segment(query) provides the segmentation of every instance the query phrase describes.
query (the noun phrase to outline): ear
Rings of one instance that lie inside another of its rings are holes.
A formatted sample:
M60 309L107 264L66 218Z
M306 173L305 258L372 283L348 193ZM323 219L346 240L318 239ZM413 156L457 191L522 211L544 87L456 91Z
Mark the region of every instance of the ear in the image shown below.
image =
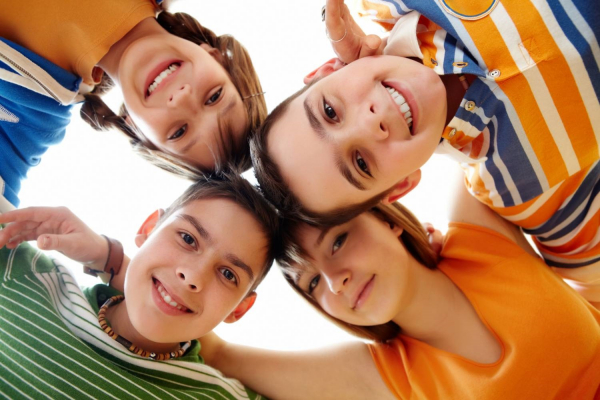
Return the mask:
M247 296L239 303L235 310L230 313L223 321L227 323L232 323L237 321L243 317L246 313L252 307L255 302L257 296L256 292L253 292Z
M223 65L223 56L219 50L205 43L200 44L200 46L205 50L222 65Z
M164 213L164 209L158 209L149 216L143 223L137 233L135 238L135 242L138 247L141 247L155 227L160 218Z
M411 191L417 186L420 181L421 177L421 173L420 169L418 169L412 173L408 176L396 184L390 193L389 192L382 201L383 204L390 204L396 201Z
M328 61L304 77L304 84L308 85L309 84L316 79L319 79L325 77L338 70L344 67L346 64L341 61L341 60L337 58L333 58Z

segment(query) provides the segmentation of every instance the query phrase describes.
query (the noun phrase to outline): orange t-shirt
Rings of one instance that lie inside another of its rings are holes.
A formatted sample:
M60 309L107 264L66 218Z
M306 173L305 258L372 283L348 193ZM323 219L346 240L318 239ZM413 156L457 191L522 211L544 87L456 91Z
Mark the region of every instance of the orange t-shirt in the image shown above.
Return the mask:
M471 225L452 223L446 239L439 267L466 295L487 327L493 332L503 349L500 359L492 364L481 364L433 347L402 334L386 344L370 345L371 353L379 371L391 391L400 399L544 399L577 400L600 399L600 313L566 284L539 259L532 257L504 236L487 229Z
M154 17L157 10L156 4L150 0L103 0L99 1L83 0L63 0L57 1L20 0L4 2L0 14L0 36L24 47L47 59L57 65L81 77L86 84L98 83L100 76L92 76L93 68L107 52L111 46L119 40L136 25L145 18Z

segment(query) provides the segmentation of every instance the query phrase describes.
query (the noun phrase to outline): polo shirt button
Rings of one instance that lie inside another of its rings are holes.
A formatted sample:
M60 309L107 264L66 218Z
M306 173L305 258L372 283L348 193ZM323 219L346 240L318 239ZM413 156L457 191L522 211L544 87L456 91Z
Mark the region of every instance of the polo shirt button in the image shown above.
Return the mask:
M461 69L467 66L468 66L468 62L453 62L453 66L457 68L459 68Z
M474 101L467 101L465 104L465 109L468 111L473 111L471 110L475 109L476 105Z
M498 78L501 74L500 70L496 69L489 71L489 73L488 75L492 78Z
M454 137L457 131L456 128L453 128L449 133L448 137L450 138Z
M438 63L436 59L432 58L431 59L431 63L434 65L438 65Z

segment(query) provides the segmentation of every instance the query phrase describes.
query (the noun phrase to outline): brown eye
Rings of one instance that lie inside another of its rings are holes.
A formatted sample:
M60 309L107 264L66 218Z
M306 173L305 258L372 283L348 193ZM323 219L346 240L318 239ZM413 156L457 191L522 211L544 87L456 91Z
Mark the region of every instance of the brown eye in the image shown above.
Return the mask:
M227 281L234 283L237 287L238 282L237 278L233 272L230 269L226 268L221 268L219 271Z
M185 124L183 126L178 129L175 133L168 138L168 140L173 140L177 139L181 137L187 132L188 126L189 125Z
M359 168L365 173L370 176L372 176L370 172L367 164L360 154L360 153L357 152L356 155L356 163Z
M221 88L211 96L207 102L204 104L209 105L215 103L220 98L223 89Z
M323 109L325 116L329 119L337 122L338 118L337 114L332 106L331 106L327 103L325 99L324 98L323 105Z

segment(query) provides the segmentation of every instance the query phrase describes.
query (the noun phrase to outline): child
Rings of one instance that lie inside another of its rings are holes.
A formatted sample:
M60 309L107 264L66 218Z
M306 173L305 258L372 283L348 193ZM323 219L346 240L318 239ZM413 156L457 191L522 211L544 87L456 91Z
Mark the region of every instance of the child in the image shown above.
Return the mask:
M218 36L187 14L162 12L160 5L150 0L83 2L66 0L59 2L22 1L5 4L0 17L0 155L0 192L11 205L18 206L20 185L30 167L37 165L47 148L61 141L70 118L71 104L82 101L81 117L97 129L118 128L128 137L134 150L144 158L164 169L191 178L212 170L221 162L229 161L248 168L246 134L260 124L266 115L266 107L259 82L247 51L237 40L228 35ZM105 105L99 96L112 86L114 81L122 91L125 105L117 115Z
M388 10L396 24L384 50L403 57L381 56L361 59L346 66L341 61L330 61L306 77L312 83L280 105L251 144L258 179L268 197L283 208L307 220L328 224L342 223L377 204L393 202L413 189L420 180L420 167L436 149L459 160L466 171L466 182L471 194L532 236L548 265L562 268L561 274L589 285L600 284L600 214L598 192L600 188L600 107L597 94L600 82L597 39L600 28L600 9L591 1L572 2L563 10L557 4L538 1L489 1L495 5L480 15L464 16L478 7L455 12L435 1L380 2L379 8ZM330 0L327 5L327 26L335 49L345 62L352 62L359 55L381 52L383 47L356 27L342 1ZM600 302L600 291L586 293L588 299Z
M103 398L197 397L220 398L261 398L204 365L198 354L200 347L196 339L211 331L220 321L233 322L241 318L252 306L256 298L255 289L267 273L272 262L272 239L277 228L277 219L272 209L244 178L231 174L218 176L194 184L159 217L156 213L144 223L135 239L140 250L129 262L117 242L95 234L66 209L33 208L13 211L0 215L0 223L8 224L0 233L0 264L1 277L0 302L0 377L3 395L14 397L25 395L54 398L63 396ZM82 291L68 270L21 241L36 239L41 249L55 249L93 268L112 273L110 285L100 284Z
M462 189L449 216L452 223L446 237L440 261L436 261L418 221L411 213L399 204L380 206L341 225L324 229L297 222L286 222L283 251L276 257L288 283L318 311L340 327L370 342L359 341L303 352L280 352L255 349L222 342L212 334L201 340L206 362L272 398L301 399L313 398L340 399L531 399L591 400L600 397L600 313L568 286L537 257L517 228L501 218Z

